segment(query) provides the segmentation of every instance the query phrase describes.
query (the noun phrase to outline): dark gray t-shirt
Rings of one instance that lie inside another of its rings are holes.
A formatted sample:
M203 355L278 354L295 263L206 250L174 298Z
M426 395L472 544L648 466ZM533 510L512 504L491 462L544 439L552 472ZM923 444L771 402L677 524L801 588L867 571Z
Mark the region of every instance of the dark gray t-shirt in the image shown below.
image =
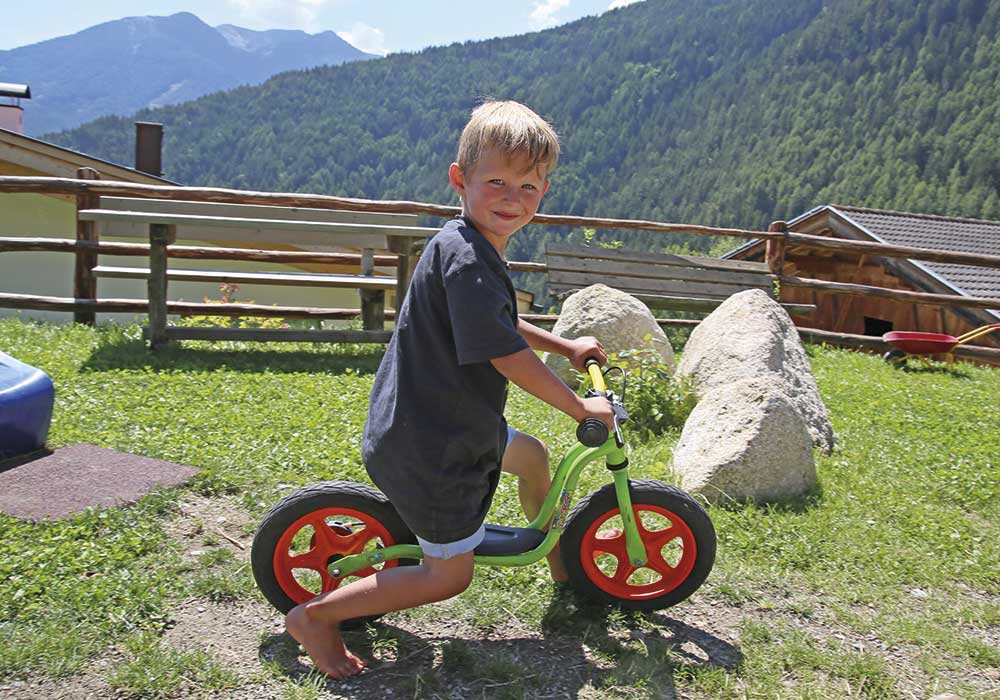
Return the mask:
M503 259L492 245L463 218L449 221L430 241L416 267L391 340L375 378L362 445L362 456L371 479L388 497L412 531L428 541L445 544L472 535L483 522L498 481L503 450L506 443L506 425L503 416L508 381L489 362L529 347L517 330L516 296Z

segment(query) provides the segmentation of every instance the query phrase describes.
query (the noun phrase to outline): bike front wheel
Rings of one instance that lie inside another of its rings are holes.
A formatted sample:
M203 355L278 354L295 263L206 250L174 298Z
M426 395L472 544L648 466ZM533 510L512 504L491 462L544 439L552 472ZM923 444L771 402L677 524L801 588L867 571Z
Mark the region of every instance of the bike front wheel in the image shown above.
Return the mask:
M611 483L585 497L569 516L562 540L561 555L569 576L569 582L584 595L601 602L633 610L653 610L672 606L684 600L700 587L715 564L716 534L709 515L691 496L676 487L654 480L630 480L629 485L635 519L646 553L647 563L641 567L632 566L627 553L624 527L614 487Z
M283 498L266 514L255 535L251 555L252 572L259 588L267 600L282 613L321 594L335 589L343 583L403 564L416 563L409 560L395 560L361 570L343 579L333 577L330 572L332 565L345 556L397 544L415 543L415 538L384 495L375 489L358 483L339 481L327 481L304 487Z

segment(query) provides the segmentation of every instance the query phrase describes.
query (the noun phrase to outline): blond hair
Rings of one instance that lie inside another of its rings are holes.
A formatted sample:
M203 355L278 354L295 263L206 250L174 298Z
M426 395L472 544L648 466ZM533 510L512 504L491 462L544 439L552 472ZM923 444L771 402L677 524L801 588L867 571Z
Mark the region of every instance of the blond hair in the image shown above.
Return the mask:
M522 155L529 160L532 168L544 165L546 174L551 173L556 167L560 150L558 135L546 121L526 106L514 101L487 101L475 109L463 131L458 146L457 163L462 171L468 173L477 163L486 149L496 148L506 159Z

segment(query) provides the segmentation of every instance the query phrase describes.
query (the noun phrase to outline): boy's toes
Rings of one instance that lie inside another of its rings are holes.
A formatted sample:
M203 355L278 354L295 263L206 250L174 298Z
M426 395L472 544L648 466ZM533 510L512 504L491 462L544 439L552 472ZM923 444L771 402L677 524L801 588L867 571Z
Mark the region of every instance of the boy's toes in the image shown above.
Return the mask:
M346 657L329 669L323 671L328 675L334 679L341 680L361 673L364 668L363 662L355 656L351 655Z

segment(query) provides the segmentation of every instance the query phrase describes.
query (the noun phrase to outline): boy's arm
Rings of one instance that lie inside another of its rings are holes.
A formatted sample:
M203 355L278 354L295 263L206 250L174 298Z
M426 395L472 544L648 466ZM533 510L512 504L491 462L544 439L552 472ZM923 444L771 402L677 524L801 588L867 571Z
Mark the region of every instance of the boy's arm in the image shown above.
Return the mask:
M613 416L610 402L604 397L581 398L549 370L532 349L527 348L512 354L490 360L492 365L509 380L531 394L565 413L578 422L588 417L595 417L602 420L612 431L614 427Z
M585 336L575 339L568 339L561 337L518 318L517 332L524 338L532 349L547 352L554 352L568 358L574 368L581 372L586 372L583 363L585 359L592 357L597 360L602 367L608 359L600 343L595 337Z

